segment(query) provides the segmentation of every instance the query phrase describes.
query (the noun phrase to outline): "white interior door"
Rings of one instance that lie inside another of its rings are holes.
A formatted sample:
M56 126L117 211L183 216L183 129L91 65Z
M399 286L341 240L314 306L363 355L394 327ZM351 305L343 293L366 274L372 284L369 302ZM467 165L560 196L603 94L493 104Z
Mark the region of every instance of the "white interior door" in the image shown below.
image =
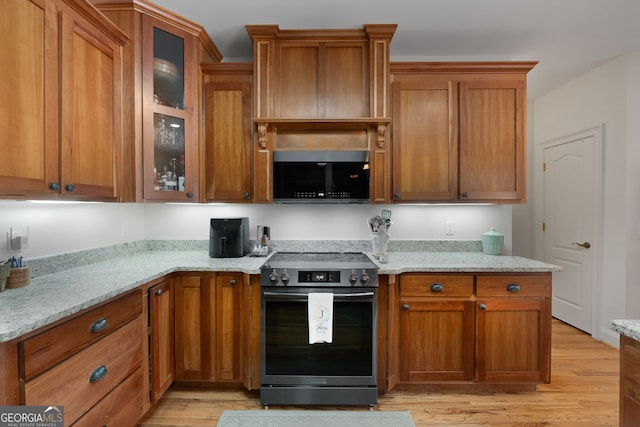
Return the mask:
M557 141L544 149L544 244L546 261L563 267L563 271L554 273L553 283L552 312L553 316L588 333L592 333L594 285L598 283L594 267L595 257L596 222L599 199L598 147L596 134L592 133Z

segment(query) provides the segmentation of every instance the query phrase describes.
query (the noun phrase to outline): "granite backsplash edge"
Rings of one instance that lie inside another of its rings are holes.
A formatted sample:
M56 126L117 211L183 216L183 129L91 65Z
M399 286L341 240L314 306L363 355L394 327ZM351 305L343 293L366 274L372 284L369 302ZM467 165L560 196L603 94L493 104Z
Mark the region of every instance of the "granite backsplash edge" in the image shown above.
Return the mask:
M208 252L209 246L209 239L204 240L141 240L47 256L25 259L25 264L30 270L30 277L33 278L118 257L128 256L135 253L149 251L201 251ZM271 240L270 244L272 251L289 252L372 252L371 240ZM389 240L388 247L388 252L482 252L482 245L480 240ZM252 246L257 242L251 241Z

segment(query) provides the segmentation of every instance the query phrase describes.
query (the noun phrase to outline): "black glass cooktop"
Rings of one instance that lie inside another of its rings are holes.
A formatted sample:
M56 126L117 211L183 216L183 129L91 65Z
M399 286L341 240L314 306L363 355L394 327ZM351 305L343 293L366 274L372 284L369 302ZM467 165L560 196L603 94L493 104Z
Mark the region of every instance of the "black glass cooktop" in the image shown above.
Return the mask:
M359 252L339 253L341 252L277 252L271 256L265 265L268 268L283 268L296 269L294 268L306 269L320 267L334 269L363 269L378 268L369 258L366 254Z

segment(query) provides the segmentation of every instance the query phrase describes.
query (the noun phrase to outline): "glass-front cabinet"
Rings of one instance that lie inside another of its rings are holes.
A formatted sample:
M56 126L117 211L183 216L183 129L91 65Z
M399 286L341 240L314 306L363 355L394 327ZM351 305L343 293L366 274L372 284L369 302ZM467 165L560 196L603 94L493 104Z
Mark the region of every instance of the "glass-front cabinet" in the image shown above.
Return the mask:
M196 115L197 103L198 59L192 36L177 28L145 15L143 21L143 132L143 184L145 200L189 201L197 201L197 178L198 124Z

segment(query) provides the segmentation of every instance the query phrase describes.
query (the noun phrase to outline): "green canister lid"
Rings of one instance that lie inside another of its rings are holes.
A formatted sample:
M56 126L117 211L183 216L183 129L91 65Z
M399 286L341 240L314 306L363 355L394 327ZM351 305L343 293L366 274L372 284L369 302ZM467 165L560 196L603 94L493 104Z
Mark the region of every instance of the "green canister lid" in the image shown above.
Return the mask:
M495 228L490 228L490 230L482 235L482 249L485 254L492 255L501 255L502 251L504 235L498 232L497 232Z

